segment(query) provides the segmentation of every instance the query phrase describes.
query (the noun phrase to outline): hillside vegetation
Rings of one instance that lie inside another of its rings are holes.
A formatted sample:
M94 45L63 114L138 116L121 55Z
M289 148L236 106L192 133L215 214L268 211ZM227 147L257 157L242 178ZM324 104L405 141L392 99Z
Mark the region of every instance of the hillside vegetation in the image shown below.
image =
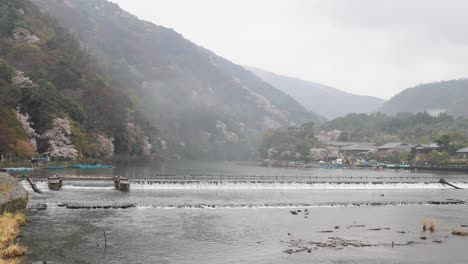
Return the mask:
M151 128L143 118L135 109L131 100L121 89L117 89L117 83L110 83L95 62L94 58L82 49L76 39L61 28L56 21L41 13L37 7L27 0L0 0L0 153L4 158L7 154L23 158L45 152L49 153L53 158L72 160L83 158L111 159L115 154L126 156L149 156L152 148L151 140L147 135Z
M315 126L311 123L305 124L299 127L293 126L286 129L284 128L269 131L265 133L259 149L261 158L272 158L278 160L297 160L301 161L316 160L324 160L327 156L326 146L329 141L369 142L377 146L392 142L406 142L410 144L424 144L436 142L444 152L428 155L427 160L432 164L447 161L448 155L454 155L457 150L468 145L468 119L461 117L457 118L444 114L437 116L432 116L427 113L412 114L408 113L402 113L392 116L380 113L374 114L351 114L325 123L320 126ZM407 158L401 158L409 153L390 152L391 161L398 162ZM388 159L389 157L369 155L376 159Z
M396 95L383 105L380 111L390 114L395 114L401 112L426 112L434 113L445 112L457 116L463 116L468 117L468 79L462 79L458 80L454 80L437 82L427 84L423 84L412 88L409 88Z
M176 154L192 158L247 158L253 156L262 133L266 129L318 120L316 116L308 112L290 97L236 65L187 40L173 30L143 21L105 0L77 0L73 1L53 0L34 0L42 9L55 17L57 21L79 39L84 47L98 57L100 65L111 78L111 83L123 83L122 89L131 96L132 100L151 122L160 128L160 143L168 154Z
M392 116L380 113L370 115L362 114L352 114L325 123L321 126L325 131L338 130L342 131L340 140L347 141L359 141L372 142L378 144L382 144L390 142L404 142L416 144L421 143L431 143L443 134L450 134L455 141L465 142L468 137L468 119L464 118L458 118L445 114L441 114L437 116L432 116L427 113L419 113L415 114L409 113L402 113Z

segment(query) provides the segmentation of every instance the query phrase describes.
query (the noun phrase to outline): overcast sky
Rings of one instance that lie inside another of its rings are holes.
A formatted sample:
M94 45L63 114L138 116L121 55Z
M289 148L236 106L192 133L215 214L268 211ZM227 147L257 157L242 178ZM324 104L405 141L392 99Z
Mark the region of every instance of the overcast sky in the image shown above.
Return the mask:
M358 94L389 98L405 88L433 81L468 77L468 1L459 0L291 0L113 0L124 9L145 20L174 29L188 39L236 63L261 68L278 73L320 83Z

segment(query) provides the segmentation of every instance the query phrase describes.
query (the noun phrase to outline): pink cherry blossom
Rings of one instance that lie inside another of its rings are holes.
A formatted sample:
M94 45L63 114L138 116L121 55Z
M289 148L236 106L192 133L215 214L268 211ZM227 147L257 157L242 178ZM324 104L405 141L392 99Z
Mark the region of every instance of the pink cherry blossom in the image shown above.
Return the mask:
M104 157L111 158L114 156L114 150L115 150L113 142L114 140L114 138L110 138L104 135L98 135L97 138L97 140L99 144L99 151Z
M16 113L17 119L21 124L23 128L26 132L28 136L30 145L35 150L33 151L37 151L37 144L36 137L38 136L34 129L32 127L33 123L30 122L30 117L27 113L23 114L17 109Z
M47 140L49 145L49 151L51 156L57 159L66 159L75 160L78 156L78 152L75 147L72 143L69 137L71 134L71 130L69 122L67 119L57 118L54 121L54 128L45 132L43 138Z

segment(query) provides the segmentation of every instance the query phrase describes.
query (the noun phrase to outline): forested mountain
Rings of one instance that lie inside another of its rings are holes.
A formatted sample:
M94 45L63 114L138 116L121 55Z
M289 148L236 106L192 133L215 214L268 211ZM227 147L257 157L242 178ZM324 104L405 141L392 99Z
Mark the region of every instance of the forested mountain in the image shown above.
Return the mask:
M432 116L427 113L419 113L415 114L409 113L400 113L394 116L390 116L382 113L374 114L351 114L325 123L321 126L325 131L338 130L342 131L340 140L347 141L356 141L373 142L378 144L382 144L390 142L404 142L416 144L423 143L432 143L438 137L444 134L450 135L454 140L464 142L468 139L468 119L462 117L456 118L446 114L441 114L437 116Z
M78 41L70 34L60 28L54 20L41 13L39 9L28 0L0 0L0 155L10 154L24 158L48 151L53 158L71 160L81 158L111 158L115 155L148 156L152 148L148 135L153 130L135 110L131 101L120 89L116 89L116 83L109 83L91 56L80 48Z
M424 144L436 142L441 142L447 154L453 155L459 149L468 146L468 119L461 117L456 118L446 114L441 114L437 116L432 116L427 113L400 113L394 116L390 116L380 113L372 114L352 114L332 120L316 127L311 123L305 124L299 127L282 128L268 131L264 136L259 151L262 158L272 158L278 160L306 160L310 157L319 157L327 154L321 151L327 145L323 144L330 141L367 142L379 145L394 142L406 142L412 144Z
M289 95L295 99L307 109L329 119L344 116L350 113L370 113L376 111L385 102L382 99L369 96L361 96L345 92L338 89L315 83L294 78L283 76L273 73L255 68L248 69L265 81Z
M329 155L338 155L337 151L327 147L327 142L345 141L350 142L368 142L355 145L366 153L367 159L398 163L402 160L411 160L415 158L409 151L401 149L393 149L386 151L374 151L371 146L377 146L393 142L406 142L412 145L434 143L438 146L439 152L432 152L418 157L415 162L444 165L455 165L466 164L466 160L450 160L448 156L455 156L457 150L468 146L468 119L461 117L455 118L446 114L441 114L437 116L432 116L427 113L400 113L394 116L390 116L380 113L368 114L351 114L345 117L338 118L323 124L319 127L310 123L297 127L282 128L268 131L264 136L259 149L260 156L265 159L271 159L279 161L312 161L326 160ZM343 155L352 155L351 152Z
M426 112L433 113L446 112L453 115L468 117L468 79L460 79L458 80L451 80L424 84L411 88L409 88L396 95L384 104L380 110L385 113L394 114L400 112Z
M58 23L66 28L81 41L81 45L97 57L100 65L109 76L112 84L124 83L123 89L145 114L150 121L160 129L162 146L170 153L175 153L194 158L245 158L254 153L264 129L303 123L309 121L318 121L316 116L308 112L294 100L238 66L192 43L173 30L142 21L136 17L120 9L117 5L104 0L34 0L44 11L56 17Z

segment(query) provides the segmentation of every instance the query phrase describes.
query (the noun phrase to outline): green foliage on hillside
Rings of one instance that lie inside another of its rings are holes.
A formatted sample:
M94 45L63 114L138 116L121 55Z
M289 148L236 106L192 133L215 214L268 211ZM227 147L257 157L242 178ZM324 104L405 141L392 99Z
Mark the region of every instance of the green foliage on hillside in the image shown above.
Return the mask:
M19 123L14 110L19 109L23 114L27 114L31 117L32 127L38 135L42 134L53 128L54 119L60 117L71 121L76 127L75 131L81 131L85 134L83 142L76 142L77 136L72 134L73 145L79 146L80 154L86 155L86 144L97 134L101 134L115 138L114 142L116 154L137 155L138 151L133 150L134 144L128 131L128 122L135 122L140 119L139 114L134 112L130 99L119 89L115 89L118 85L111 86L105 81L107 77L100 71L92 56L82 50L77 40L59 26L55 20L46 15L42 14L38 8L28 0L0 0L0 111L2 115L0 127L9 131L3 135L8 143L3 145L0 153L11 151L21 154L13 146L11 142L26 139L20 136L20 130L24 130ZM39 144L39 152L47 151L46 147ZM141 122L136 124L146 129L147 125Z
M5 155L12 153L15 155L27 156L33 154L33 151L27 146L27 142L28 138L24 130L20 124L16 119L15 112L4 107L0 107L0 155Z
M441 152L429 153L424 157L418 157L420 162L434 164L448 163L448 157L456 155L456 151L468 145L468 119L461 117L456 118L445 113L438 116L432 116L427 113L412 114L408 113L402 113L392 116L380 113L374 114L351 114L325 123L316 128L311 122L298 127L293 126L286 129L271 130L264 134L259 151L260 157L281 160L294 160L307 161L309 155L319 157L321 149L325 147L324 142L335 141L369 142L378 145L393 142L406 142L410 144L418 144L437 143ZM414 158L409 151L392 150L385 152L368 152L368 159L398 163L403 160L410 160Z
M297 160L301 161L308 160L309 150L314 147L317 143L315 136L316 130L313 123L307 123L299 127L292 126L292 127L268 131L263 137L262 143L259 149L260 155L263 158L268 158L278 160Z
M12 79L14 75L14 69L8 65L5 61L1 60L0 63L0 79L1 79L7 82L11 82Z
M385 104L381 109L382 112L393 114L401 112L420 112L443 111L456 116L463 116L468 117L468 79L460 79L456 80L444 81L424 84L411 88L406 89L389 100Z
M343 131L341 136L342 140L353 141L360 141L373 142L378 144L382 144L390 142L425 143L430 143L438 139L439 136L446 134L451 136L455 141L464 142L468 137L468 119L464 118L456 118L446 114L442 114L438 116L432 116L427 113L419 113L415 114L407 113L400 113L394 116L390 116L382 113L370 114L372 115L360 114L351 114L341 118L338 118L323 124L322 128L326 130L333 130L335 129Z
M262 131L268 128L282 126L289 126L291 122L299 123L314 120L314 116L284 94L271 87L252 75L247 74L236 65L230 64L186 39L173 30L142 21L136 17L122 10L115 4L105 0L77 0L73 1L51 0L34 0L42 9L56 17L60 24L70 30L98 59L100 65L109 77L112 84L124 84L122 88L153 125L160 127L161 138L166 144L169 154L174 153L191 158L244 159L251 157L256 151L256 146L260 141Z

